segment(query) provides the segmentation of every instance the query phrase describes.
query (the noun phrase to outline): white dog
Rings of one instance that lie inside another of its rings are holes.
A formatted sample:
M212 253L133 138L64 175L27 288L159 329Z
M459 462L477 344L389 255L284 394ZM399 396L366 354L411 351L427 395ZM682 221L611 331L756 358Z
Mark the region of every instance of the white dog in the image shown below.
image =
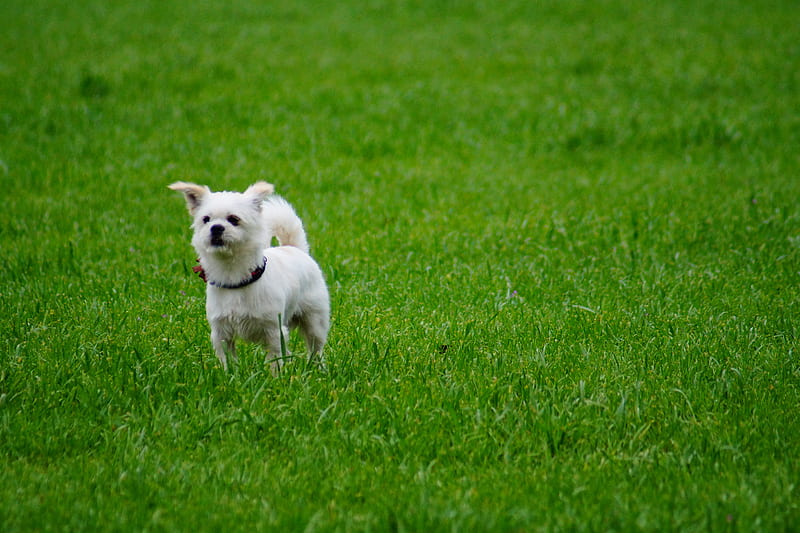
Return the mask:
M244 193L230 192L212 192L208 187L184 182L172 183L169 188L183 193L194 222L192 244L197 252L207 286L206 310L214 349L224 368L228 368L228 356L236 363L235 338L240 338L263 345L267 351L267 361L271 361L273 373L277 373L282 365L290 328L299 327L305 339L309 354L309 360L316 359L323 365L322 353L329 328L330 312L328 291L320 268L310 256L304 228L301 221L289 203L278 197L267 197L275 191L272 185L262 181L252 185ZM272 236L276 236L281 246L270 247Z

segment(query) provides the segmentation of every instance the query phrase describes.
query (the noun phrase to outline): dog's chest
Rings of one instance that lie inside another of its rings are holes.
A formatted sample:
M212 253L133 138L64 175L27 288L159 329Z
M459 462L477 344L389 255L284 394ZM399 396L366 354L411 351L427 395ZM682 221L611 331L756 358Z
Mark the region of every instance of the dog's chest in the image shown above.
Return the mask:
M209 319L228 317L244 317L259 316L269 311L269 303L262 293L255 287L231 290L227 289L219 289L210 287L207 294L206 308Z
M212 327L249 341L263 341L267 332L277 326L280 310L275 308L263 292L249 289L224 290L213 289L208 291L206 305L207 317Z

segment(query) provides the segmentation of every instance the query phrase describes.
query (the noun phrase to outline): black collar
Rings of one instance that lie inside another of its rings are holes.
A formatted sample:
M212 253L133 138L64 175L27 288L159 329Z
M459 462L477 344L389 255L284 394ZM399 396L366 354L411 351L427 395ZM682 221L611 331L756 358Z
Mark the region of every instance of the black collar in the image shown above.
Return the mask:
M263 257L261 265L251 272L250 277L236 284L226 284L214 281L209 281L209 284L215 287L225 289L237 289L245 287L259 280L262 276L265 270L267 262L267 258Z

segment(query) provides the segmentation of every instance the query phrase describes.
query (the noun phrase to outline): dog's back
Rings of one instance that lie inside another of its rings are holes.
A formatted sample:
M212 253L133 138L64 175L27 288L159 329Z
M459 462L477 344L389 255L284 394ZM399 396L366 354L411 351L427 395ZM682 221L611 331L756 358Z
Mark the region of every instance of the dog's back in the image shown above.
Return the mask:
M274 235L282 246L291 246L299 249L306 253L309 253L309 247L302 222L290 204L285 200L278 196L271 196L264 201L262 215L266 225L270 228L271 234Z

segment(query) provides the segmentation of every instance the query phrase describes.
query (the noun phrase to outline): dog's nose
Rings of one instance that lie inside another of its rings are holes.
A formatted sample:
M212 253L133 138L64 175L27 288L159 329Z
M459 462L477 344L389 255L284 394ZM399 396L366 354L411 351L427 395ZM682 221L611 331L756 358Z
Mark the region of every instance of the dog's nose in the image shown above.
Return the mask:
M220 236L225 230L225 229L223 225L216 224L218 225L213 225L210 229L211 235L214 236Z

